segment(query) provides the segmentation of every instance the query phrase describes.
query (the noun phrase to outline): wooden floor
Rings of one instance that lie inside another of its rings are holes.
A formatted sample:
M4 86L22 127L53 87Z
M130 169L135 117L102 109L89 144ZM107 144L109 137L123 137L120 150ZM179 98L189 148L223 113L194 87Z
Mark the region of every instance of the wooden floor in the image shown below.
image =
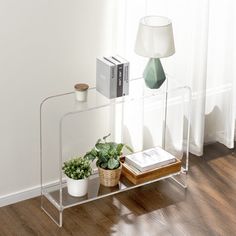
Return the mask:
M191 165L188 177L188 187L187 192L170 180L163 181L143 187L111 197L106 198L69 209L64 212L64 226L60 229L40 210L39 203L39 198L29 200L16 204L0 208L0 236L21 235L25 236L30 235L87 235L91 236L108 235L136 236L157 235L163 236L168 235L181 236L186 235L197 236L208 235L217 235L232 236L236 235L236 154L232 151L219 144L215 144L206 147L204 157L202 158L191 156Z

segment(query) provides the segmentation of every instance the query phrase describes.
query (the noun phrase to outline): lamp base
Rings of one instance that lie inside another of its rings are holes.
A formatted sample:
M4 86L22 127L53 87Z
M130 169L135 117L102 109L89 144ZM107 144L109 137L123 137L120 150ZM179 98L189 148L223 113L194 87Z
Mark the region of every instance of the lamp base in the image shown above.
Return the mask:
M159 58L150 58L150 59L144 71L143 75L145 82L146 86L151 89L156 89L160 88L163 83L166 79L166 77L161 63Z

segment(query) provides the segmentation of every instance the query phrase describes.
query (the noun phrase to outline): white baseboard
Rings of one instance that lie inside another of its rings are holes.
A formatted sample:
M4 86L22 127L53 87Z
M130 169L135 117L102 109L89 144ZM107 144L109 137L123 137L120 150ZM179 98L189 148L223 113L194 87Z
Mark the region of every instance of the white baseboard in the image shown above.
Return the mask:
M11 193L6 195L0 196L0 207L1 207L12 204L22 201L32 198L37 197L41 195L41 186L39 185L33 187L21 190L21 191ZM44 185L44 187L51 187L56 185L60 183L59 182L57 179L56 181L52 181ZM90 177L92 178L98 173L98 169L94 167L93 172L93 176ZM65 179L62 180L65 181Z
M41 190L40 186L35 186L37 187L28 188L20 191L5 195L0 197L0 207L2 207L8 205L25 200L35 197L39 196L41 194Z
M21 191L14 192L6 195L0 196L0 207L1 207L12 204L22 201L32 198L37 197L41 195L41 186L39 185L33 187L21 190ZM54 181L52 181L45 184L44 187L51 187L57 185L55 184L59 184L58 180Z

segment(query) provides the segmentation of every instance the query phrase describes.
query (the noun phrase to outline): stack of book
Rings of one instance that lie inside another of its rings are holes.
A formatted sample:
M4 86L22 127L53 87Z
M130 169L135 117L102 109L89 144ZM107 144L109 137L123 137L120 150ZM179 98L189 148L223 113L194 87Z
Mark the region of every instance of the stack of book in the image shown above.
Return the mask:
M156 179L173 173L179 172L181 168L181 161L180 161L172 155L166 151L158 147L148 149L142 152L139 152L128 155L125 157L125 161L123 163L122 174L130 181L135 184L138 184Z
M97 91L98 91L108 98L114 98L124 96L129 94L129 62L123 58L117 55L115 56L97 58L96 67L96 87Z

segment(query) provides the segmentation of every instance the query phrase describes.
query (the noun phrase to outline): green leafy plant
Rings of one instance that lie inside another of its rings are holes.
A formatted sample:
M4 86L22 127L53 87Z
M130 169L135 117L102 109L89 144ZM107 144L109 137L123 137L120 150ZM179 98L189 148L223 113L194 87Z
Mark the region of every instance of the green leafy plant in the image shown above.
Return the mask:
M92 173L92 169L89 160L82 157L78 157L74 158L65 162L62 168L65 174L70 178L75 180L88 178Z
M109 169L111 170L119 168L120 164L119 160L122 154L123 147L124 149L125 147L128 151L133 152L133 151L128 145L121 143L118 144L114 142L107 142L106 140L110 135L109 133L108 135L97 141L94 148L90 151L86 153L85 158L89 160L93 160L97 159L96 164L97 166L102 168L105 169Z

